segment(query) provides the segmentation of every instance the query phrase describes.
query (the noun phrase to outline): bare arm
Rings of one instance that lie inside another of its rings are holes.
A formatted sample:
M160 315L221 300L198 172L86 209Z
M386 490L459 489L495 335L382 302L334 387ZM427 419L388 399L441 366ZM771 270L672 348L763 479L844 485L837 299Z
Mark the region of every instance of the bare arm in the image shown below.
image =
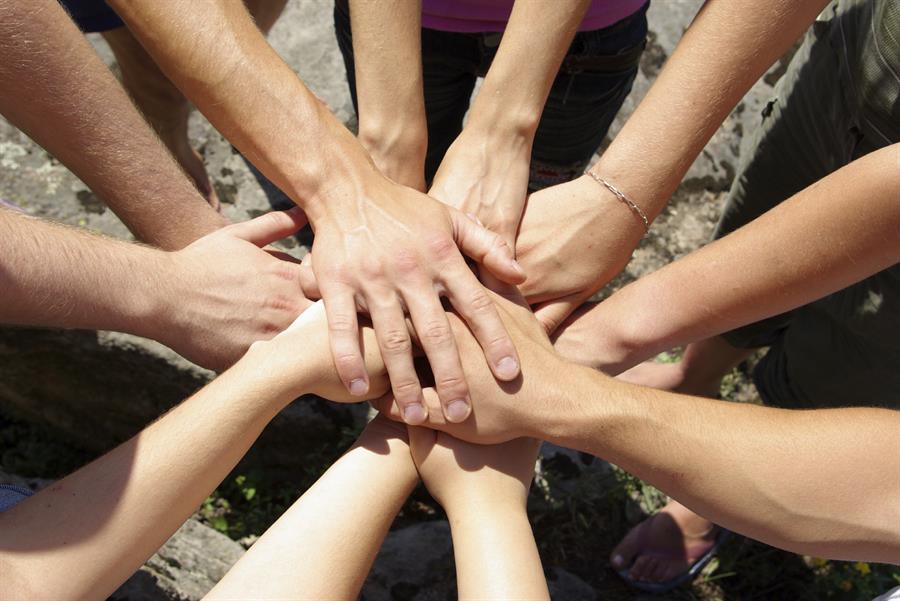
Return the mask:
M511 247L515 247L516 235L525 205L529 179L532 143L551 87L566 53L589 5L589 0L570 0L551 2L540 0L516 0L496 56L473 105L464 129L448 150L435 177L430 194L468 213L476 214L489 228L501 234Z
M497 445L477 445L460 440L448 435L423 428L410 428L410 449L420 474L429 491L447 512L452 533L459 599L549 599L549 594L526 510L528 491L534 475L534 467L540 443L532 439L519 439Z
M557 349L566 357L615 374L664 350L717 335L743 325L807 304L900 262L900 206L896 201L900 183L900 144L895 144L859 159L804 190L733 233L633 283L565 325L556 342Z
M592 369L565 362L555 354L530 312L495 296L524 361L522 381L498 385L477 361L467 361L465 368L477 402L477 418L458 424L445 424L433 413L429 425L474 442L498 442L522 436L536 437L602 457L641 477L703 516L735 531L791 551L838 559L855 559L900 563L900 480L893 476L900 472L900 455L896 451L900 412L880 409L849 409L794 411L709 400L645 388L614 380ZM379 402L380 409L395 412L387 402ZM434 404L434 395L428 392L426 400Z
M305 221L300 213L271 213L248 222L231 225L209 234L181 251L169 252L107 238L0 209L0 288L4 296L0 308L0 323L71 328L116 330L155 339L205 367L223 369L239 358L254 341L268 339L291 323L310 303L301 293L299 265L275 258L260 248L296 231Z
M24 599L104 599L131 574L183 523L240 459L272 417L291 400L306 392L347 400L327 353L327 336L324 312L319 308L304 315L292 328L272 341L255 345L237 365L127 442L97 460L0 515L0 570L7 585ZM386 390L377 355L372 354L373 391ZM299 361L297 348L303 348Z
M651 220L661 211L699 153L729 113L755 82L798 38L827 4L827 0L767 0L753 3L707 0L641 103L591 171L609 181L640 205ZM552 328L623 268L644 232L642 221L601 185L585 176L564 186L595 201L597 215L602 216L603 227L595 229L589 246L572 244L573 254L566 260L593 266L593 275L571 285L572 294L538 309L539 317ZM552 245L545 250L548 258L553 251ZM539 279L545 274L528 272Z
M110 1L171 80L265 174L307 212L316 234L312 264L332 328L332 355L348 390L364 395L369 385L358 341L357 302L370 313L398 398L407 408L411 424L425 419L420 385L413 366L411 345L404 319L404 303L422 338L425 351L441 385L441 396L448 403L469 398L459 359L438 294L441 289L472 325L498 378L509 379L518 373L515 351L495 310L485 299L484 289L466 265L461 250L487 266L501 279L520 283L525 278L508 247L494 235L460 213L412 189L394 183L382 176L352 134L319 102L266 42L240 0L199 0L187 3L176 0Z
M59 159L103 199L139 239L166 249L177 249L229 223L206 203L135 108L122 88L57 2L53 0L36 0L29 2L2 0L0 4L0 113Z
M405 426L379 417L369 424L353 448L343 456L273 524L205 598L210 599L356 599L368 572L395 516L419 480L410 455Z
M397 182L424 192L424 168L427 145L427 130L424 101L421 50L421 0L392 0L377 2L366 0L351 0L349 4L351 17L359 118L359 140L368 151L381 172Z

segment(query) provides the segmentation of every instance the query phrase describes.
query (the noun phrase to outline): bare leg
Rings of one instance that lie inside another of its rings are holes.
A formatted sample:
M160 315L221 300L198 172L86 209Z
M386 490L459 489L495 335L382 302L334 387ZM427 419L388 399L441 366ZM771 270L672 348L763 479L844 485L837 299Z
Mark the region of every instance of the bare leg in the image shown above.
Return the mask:
M617 569L629 569L629 576L635 580L649 582L667 582L685 572L714 545L718 527L675 501L671 501L660 512L634 527L612 552L611 563ZM679 363L669 364L646 362L618 375L621 380L651 387L713 398L718 395L722 378L750 354L752 350L733 347L720 336L689 345Z
M122 27L102 33L114 53L122 73L122 83L138 107L185 172L194 182L198 190L214 208L219 209L219 200L208 176L202 159L197 151L191 147L188 138L188 121L191 109L189 102L165 76L127 28Z
M188 121L191 110L189 102L159 69L155 63L127 28L122 27L102 33L112 49L120 66L124 86L148 121L202 194L214 208L220 209L219 200L205 168L202 158L190 144L188 137ZM286 0L246 0L245 4L262 32L266 34L274 24L286 4Z

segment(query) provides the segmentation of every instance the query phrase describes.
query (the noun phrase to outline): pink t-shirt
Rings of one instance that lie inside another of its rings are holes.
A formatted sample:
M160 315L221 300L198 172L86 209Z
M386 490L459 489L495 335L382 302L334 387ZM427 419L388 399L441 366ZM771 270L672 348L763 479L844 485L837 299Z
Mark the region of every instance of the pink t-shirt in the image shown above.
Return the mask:
M422 0L422 26L431 29L463 33L490 32L504 31L513 7L514 0ZM604 28L634 14L647 0L592 0L578 31L588 31ZM545 0L551 2L555 0Z

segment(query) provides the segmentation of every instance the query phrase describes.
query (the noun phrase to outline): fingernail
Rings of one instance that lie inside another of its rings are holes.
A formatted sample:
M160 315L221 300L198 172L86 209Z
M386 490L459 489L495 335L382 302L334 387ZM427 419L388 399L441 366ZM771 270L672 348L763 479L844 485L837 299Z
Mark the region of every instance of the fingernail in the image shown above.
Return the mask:
M525 270L517 260L512 260L512 266L516 272L517 272L521 275L525 276Z
M502 378L509 379L515 378L518 373L519 367L518 361L512 357L508 356L499 360L496 366L497 375Z
M463 421L468 417L469 411L469 405L464 399L459 399L450 402L446 408L447 420L453 423L459 423Z
M404 419L405 422L410 425L419 425L425 422L427 416L424 407L419 403L414 403L405 407L403 411Z
M618 554L614 556L613 557L611 561L614 567L619 568L623 567L624 563L624 557Z
M361 396L367 393L368 389L368 385L366 384L365 380L361 379L355 379L350 382L349 390L351 394L355 396Z

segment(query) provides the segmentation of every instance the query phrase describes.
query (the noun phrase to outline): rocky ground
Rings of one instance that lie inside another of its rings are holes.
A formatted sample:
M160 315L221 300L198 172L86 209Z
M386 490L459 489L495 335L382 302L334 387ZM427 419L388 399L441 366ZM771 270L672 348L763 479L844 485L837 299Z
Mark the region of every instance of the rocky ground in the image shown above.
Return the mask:
M71 332L0 328L0 470L0 482L17 480L11 473L55 479L124 439L209 380L212 374L191 364L154 342L110 332ZM365 410L305 398L291 405L273 422L245 460L192 519L112 598L126 601L198 599L271 521L346 447L365 421ZM642 599L626 589L606 566L606 554L629 525L664 502L659 493L598 460L558 448L547 448L529 508L555 600ZM735 171L746 132L752 132L783 65L777 65L750 93L711 141L612 289L695 249L709 239ZM363 591L362 599L422 601L455 597L451 543L440 510L421 489L413 495L390 534ZM0 118L0 195L35 214L122 238L130 235L98 198L60 164ZM672 599L785 599L822 598L816 593L836 583L839 598L855 599L855 590L839 592L843 582L860 576L845 566L817 565L754 543L736 542L694 587L671 595ZM293 0L269 37L273 45L317 95L352 129L355 119L346 86L344 67L334 41L329 0ZM242 221L290 203L275 187L264 181L200 115L193 117L190 135L203 155L228 217ZM611 131L613 137L652 82L700 4L700 0L658 0L650 6L650 40L633 91ZM747 401L756 397L745 371L738 370L729 381L725 398ZM115 70L110 53L98 36L91 40ZM305 251L293 238L282 245L297 256Z

